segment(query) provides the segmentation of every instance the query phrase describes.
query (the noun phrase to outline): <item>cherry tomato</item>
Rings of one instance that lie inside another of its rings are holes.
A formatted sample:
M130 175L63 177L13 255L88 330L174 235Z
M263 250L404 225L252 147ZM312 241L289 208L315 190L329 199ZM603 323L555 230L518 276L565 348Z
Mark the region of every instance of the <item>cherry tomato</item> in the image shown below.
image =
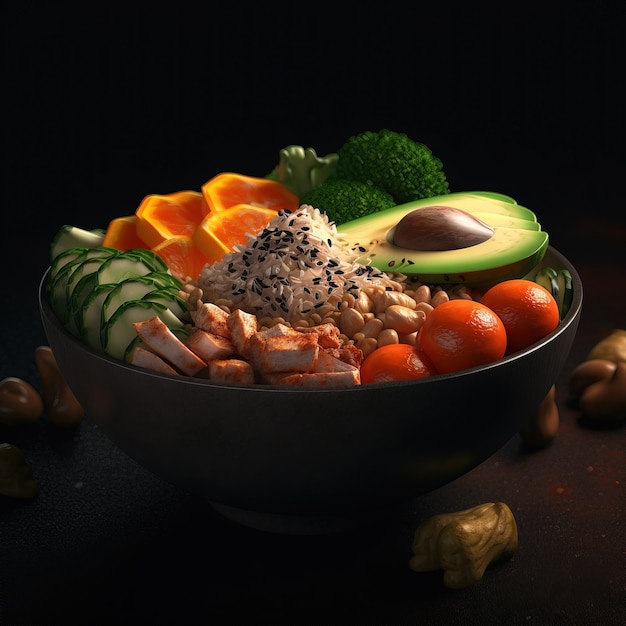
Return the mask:
M389 344L380 347L371 352L364 360L361 366L361 384L417 379L433 375L437 373L431 359L420 349L408 344Z

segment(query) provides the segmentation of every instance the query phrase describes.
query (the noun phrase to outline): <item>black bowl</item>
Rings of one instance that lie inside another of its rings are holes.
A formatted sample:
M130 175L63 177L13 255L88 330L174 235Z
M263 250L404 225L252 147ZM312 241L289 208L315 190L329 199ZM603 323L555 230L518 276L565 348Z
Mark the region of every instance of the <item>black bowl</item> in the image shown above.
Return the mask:
M65 330L52 311L45 293L46 274L41 281L39 297L41 316L47 337L62 372L87 414L118 447L154 474L190 492L206 498L220 513L249 526L287 532L317 532L372 518L450 482L476 467L508 442L528 420L557 379L574 341L582 308L582 284L578 274L566 258L550 246L541 265L567 269L572 274L574 293L571 309L555 331L530 348L489 365L413 381L364 385L342 390L308 390L267 386L232 386L186 377L166 376L129 365L91 349Z

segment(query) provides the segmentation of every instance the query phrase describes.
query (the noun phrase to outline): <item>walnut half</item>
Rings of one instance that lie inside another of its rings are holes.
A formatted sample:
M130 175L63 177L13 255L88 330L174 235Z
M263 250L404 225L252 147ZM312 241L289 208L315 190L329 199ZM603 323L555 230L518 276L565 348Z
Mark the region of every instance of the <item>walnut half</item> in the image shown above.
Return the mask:
M445 586L456 589L466 587L480 580L487 567L493 562L501 558L512 555L518 546L518 535L516 522L510 508L502 502L483 504L461 511L437 515L429 518L416 529L412 546L413 556L410 560L409 567L416 572L423 572L444 569L443 581Z

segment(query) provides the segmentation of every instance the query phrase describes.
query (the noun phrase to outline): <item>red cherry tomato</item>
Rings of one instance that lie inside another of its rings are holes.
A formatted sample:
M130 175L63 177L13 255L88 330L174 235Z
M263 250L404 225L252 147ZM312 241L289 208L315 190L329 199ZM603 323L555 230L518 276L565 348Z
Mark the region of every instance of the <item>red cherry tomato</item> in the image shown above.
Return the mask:
M417 379L426 377L437 373L433 364L429 357L420 349L408 344L389 344L380 347L371 352L363 361L360 372L362 384Z

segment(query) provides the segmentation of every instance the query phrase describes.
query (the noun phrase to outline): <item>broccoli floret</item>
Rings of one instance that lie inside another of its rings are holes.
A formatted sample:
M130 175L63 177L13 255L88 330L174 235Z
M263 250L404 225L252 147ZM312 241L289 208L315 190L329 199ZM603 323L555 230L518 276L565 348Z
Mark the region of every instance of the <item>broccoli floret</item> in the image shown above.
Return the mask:
M313 148L304 148L298 145L290 145L280 150L279 157L279 162L276 166L266 177L280 182L300 197L310 190L319 186L336 171L338 157L336 153L331 153L323 157L319 157Z
M309 204L325 213L330 221L334 222L338 225L381 210L390 208L397 205L392 196L385 191L372 185L360 181L341 179L336 176L332 176L321 185L310 190L301 197L301 204Z
M351 137L336 151L339 157L336 170L337 177L359 181L381 188L392 196L396 204L401 204L415 200L449 193L449 186L442 168L442 161L434 156L427 146L411 139L404 133L400 133L386 129L376 131L365 131Z

